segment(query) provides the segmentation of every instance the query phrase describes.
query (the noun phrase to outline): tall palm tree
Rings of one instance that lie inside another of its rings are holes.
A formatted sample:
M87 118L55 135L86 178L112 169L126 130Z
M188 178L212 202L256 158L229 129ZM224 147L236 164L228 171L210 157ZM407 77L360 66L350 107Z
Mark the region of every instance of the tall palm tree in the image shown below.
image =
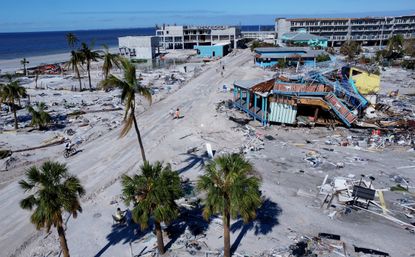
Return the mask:
M26 192L32 193L20 202L21 208L32 211L31 220L38 230L45 227L48 233L52 226L56 227L60 239L60 243L64 257L69 257L69 251L65 235L65 231L63 227L64 223L62 217L63 212L67 212L75 218L82 210L79 198L86 193L78 178L69 174L66 165L57 162L47 161L39 167L33 166L26 171L27 180L23 180L19 181L20 187Z
M200 177L197 184L197 188L206 193L206 197L204 201L204 205L203 216L207 219L214 214L219 213L223 216L224 236L224 257L230 257L230 218L236 218L239 214L244 222L248 222L256 217L256 209L260 207L261 203L261 197L259 189L260 183L259 179L253 176L253 166L240 155L236 154L228 154L219 157L207 164L205 170L205 174Z
M81 43L81 47L79 51L81 53L82 57L86 64L86 67L88 75L89 85L90 91L92 91L91 79L90 70L90 66L92 61L95 62L99 60L97 59L101 59L101 57L99 53L99 51L96 51L92 50L92 46L91 49L85 42Z
M31 125L34 126L38 126L39 130L43 129L49 124L51 120L51 116L44 110L46 110L46 106L44 102L41 102L37 104L37 109L33 108L33 106L28 106L27 108L28 112L32 115Z
M14 117L14 121L15 129L18 129L17 110L17 106L16 102L17 100L20 106L20 99L26 97L27 95L26 89L22 86L21 87L17 81L14 81L7 84L2 85L0 89L0 103L4 103L8 105L11 109L13 113Z
M101 86L105 89L117 87L122 90L121 99L125 105L125 111L124 120L125 124L121 132L120 137L124 137L130 130L134 124L135 129L140 147L143 161L146 161L146 158L141 136L135 115L135 103L136 93L144 97L151 103L152 99L150 90L146 87L141 85L137 79L136 75L136 71L135 67L128 59L122 58L121 63L124 73L124 79L121 79L111 74L109 77L101 82Z
M73 33L72 34L71 32L66 34L66 40L70 48L74 48L79 41L78 37Z
M159 162L152 164L146 161L140 168L140 175L137 174L131 177L126 175L122 176L122 191L127 205L134 204L132 215L133 220L140 225L141 229L147 229L150 219L154 220L158 249L160 254L164 254L165 251L161 226L161 222L168 223L172 222L179 215L179 209L174 201L183 196L183 193L180 180L178 173L172 170L170 165L163 166L163 164Z
M71 57L70 59L65 65L66 68L71 70L76 74L77 78L78 78L80 91L82 91L82 83L80 73L80 67L82 70L82 66L83 60L82 55L78 51L72 50L71 53Z
M103 54L103 58L104 62L102 68L104 74L104 78L107 79L110 72L113 67L121 68L120 58L119 55L111 53L110 53L109 49L107 45L103 45L103 46L105 50Z
M27 76L27 71L26 64L29 64L29 60L28 62L26 58L23 58L20 62L23 66L23 68L25 76Z

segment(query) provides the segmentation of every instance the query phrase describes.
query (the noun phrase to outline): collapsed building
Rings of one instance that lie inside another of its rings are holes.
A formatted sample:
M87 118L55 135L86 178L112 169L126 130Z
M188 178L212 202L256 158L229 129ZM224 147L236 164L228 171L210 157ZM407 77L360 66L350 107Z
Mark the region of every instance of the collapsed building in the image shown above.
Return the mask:
M259 80L243 81L236 81L234 84L234 106L242 111L255 120L260 121L263 125L272 124L297 124L312 125L316 124L325 125L334 125L342 123L350 128L357 120L360 114L371 104L376 104L376 94L379 90L380 80L380 76L356 67L345 66L341 68L323 72L311 71L301 77L293 78L288 78L280 76L263 81Z

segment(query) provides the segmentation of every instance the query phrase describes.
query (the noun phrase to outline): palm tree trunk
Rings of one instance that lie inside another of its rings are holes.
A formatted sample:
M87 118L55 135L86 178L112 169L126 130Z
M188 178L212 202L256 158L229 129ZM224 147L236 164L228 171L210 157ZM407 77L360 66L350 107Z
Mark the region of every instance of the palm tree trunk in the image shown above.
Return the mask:
M60 243L62 251L64 257L70 257L69 252L69 251L65 235L65 232L62 226L60 224L57 228L60 241Z
M137 123L136 118L134 113L135 109L136 108L132 108L132 112L133 120L137 136L141 151L141 153L143 161L146 161L146 158L144 148L141 137L139 129Z
M230 217L229 206L229 202L225 197L225 205L223 221L224 227L224 257L229 257L231 256L230 245Z
M155 221L155 228L156 232L157 242L159 253L163 255L165 252L163 238L161 226L159 222L157 221Z
M89 82L89 86L91 92L92 90L91 80L90 69L90 64L88 60L87 67L88 76Z
M16 107L14 103L12 103L12 109L14 117L14 125L16 130L18 129L18 125L17 114Z
M82 90L82 84L79 70L77 70L77 74L79 82L80 93Z

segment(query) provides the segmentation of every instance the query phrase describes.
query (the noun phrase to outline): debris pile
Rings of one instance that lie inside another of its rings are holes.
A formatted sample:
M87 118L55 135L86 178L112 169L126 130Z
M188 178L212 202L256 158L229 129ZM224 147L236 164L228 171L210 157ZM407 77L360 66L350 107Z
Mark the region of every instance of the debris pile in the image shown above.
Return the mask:
M407 192L411 186L403 187L399 184L393 187L384 189L375 189L373 183L376 179L370 175L367 180L366 175L361 175L361 179L357 180L352 178L339 177L335 177L328 183L328 176L327 174L319 188L319 195L323 196L321 208L325 206L330 212L328 216L333 219L338 215L346 215L354 211L380 217L390 221L408 231L415 234L415 221L414 217L415 211L415 200L414 196L409 195L404 199L397 198L391 203L392 194L385 197L388 193L399 191Z

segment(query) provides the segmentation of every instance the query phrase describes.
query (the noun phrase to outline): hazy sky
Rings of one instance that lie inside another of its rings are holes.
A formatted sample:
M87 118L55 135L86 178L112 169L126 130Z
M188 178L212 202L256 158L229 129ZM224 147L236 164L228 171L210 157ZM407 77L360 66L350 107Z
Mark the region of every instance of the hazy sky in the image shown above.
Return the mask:
M305 16L309 17L324 16L355 16L398 15L415 13L415 0L248 0L131 0L1 0L0 15L0 32L62 30L91 29L149 27L164 23L191 24L234 24L251 25L256 24L271 25L276 17L292 17Z

